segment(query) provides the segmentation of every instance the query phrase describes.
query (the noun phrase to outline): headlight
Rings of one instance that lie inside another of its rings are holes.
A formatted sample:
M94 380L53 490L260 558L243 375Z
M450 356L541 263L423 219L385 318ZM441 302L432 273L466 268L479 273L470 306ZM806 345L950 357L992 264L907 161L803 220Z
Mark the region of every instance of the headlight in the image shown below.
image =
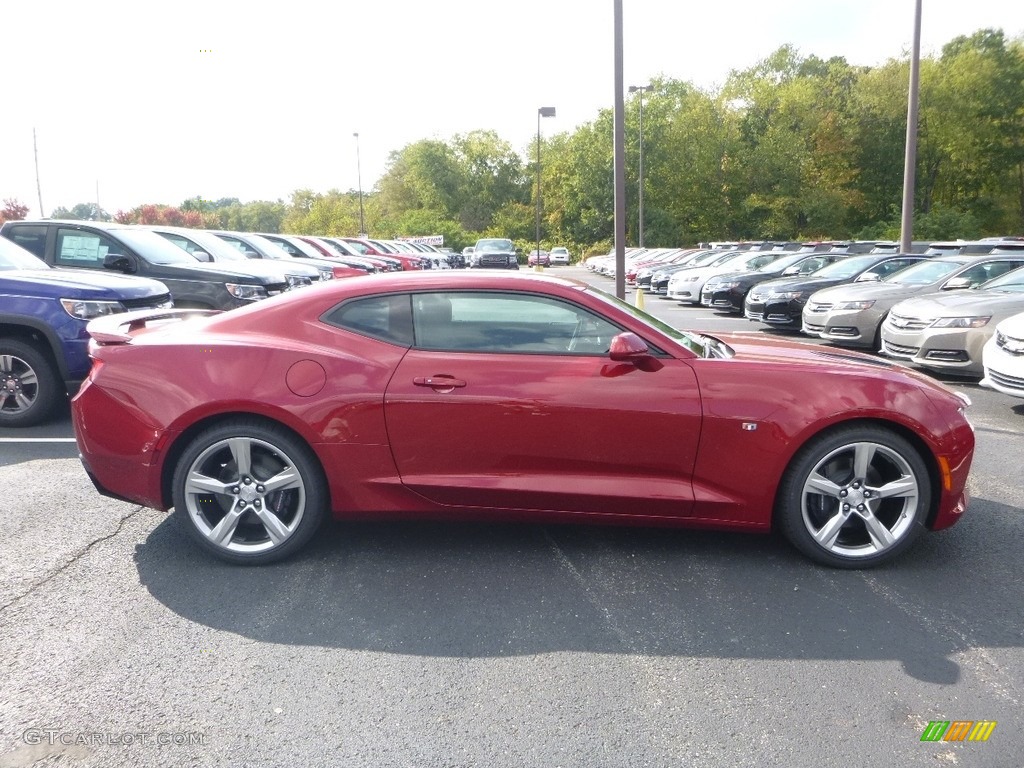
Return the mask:
M690 276L681 277L677 282L691 282L695 281L699 279L699 275L688 275Z
M990 321L991 316L969 316L965 317L947 317L939 318L932 323L932 327L939 328L977 328L982 327Z
M125 311L124 306L118 302L104 301L91 301L72 299L60 299L61 305L68 314L76 319L87 320L106 315L115 314Z
M771 294L767 297L768 299L794 300L802 298L806 292L800 291L790 291L788 292L779 292Z
M836 310L865 310L871 308L875 302L874 300L864 300L860 301L839 302L835 307Z
M328 268L318 268L320 275L320 280L329 280L335 278L332 269Z
M311 285L311 281L309 277L297 275L286 275L286 280L289 288L296 288Z
M240 300L251 301L267 298L267 293L264 287L256 285L235 284L225 283L226 288L233 297Z
M711 283L710 287L715 290L730 290L740 287L740 281L718 281L720 282Z

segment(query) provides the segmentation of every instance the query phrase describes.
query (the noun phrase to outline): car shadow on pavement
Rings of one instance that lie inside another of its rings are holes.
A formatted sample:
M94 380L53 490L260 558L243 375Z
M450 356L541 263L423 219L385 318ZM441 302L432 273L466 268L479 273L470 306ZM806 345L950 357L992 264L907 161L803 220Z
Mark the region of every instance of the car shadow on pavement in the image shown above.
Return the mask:
M970 516L952 530L925 536L895 564L868 571L841 571L814 566L777 537L667 529L432 523L331 523L299 557L267 567L239 567L220 563L191 545L173 517L163 521L135 551L140 580L156 599L187 620L264 642L443 657L495 657L573 651L619 654L795 660L898 660L913 678L937 684L954 684L961 676L956 654L977 647L1020 647L1024 640L1017 618L1024 614L1024 600L1010 569L1019 559L1020 510L976 499ZM993 555L982 560L973 555L982 545Z

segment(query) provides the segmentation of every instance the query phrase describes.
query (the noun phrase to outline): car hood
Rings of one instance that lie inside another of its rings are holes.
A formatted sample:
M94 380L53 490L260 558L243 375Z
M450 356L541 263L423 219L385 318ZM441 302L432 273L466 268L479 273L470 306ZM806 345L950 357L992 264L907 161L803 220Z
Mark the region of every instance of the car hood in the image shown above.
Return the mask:
M928 294L902 302L894 309L898 314L916 317L933 317L989 315L1008 315L1024 311L1024 293L1015 293L996 291L966 290L953 292Z
M164 284L152 279L108 273L54 268L42 270L0 270L0 293L21 295L69 298L90 298L112 300L127 298L142 298L167 294L168 290Z
M778 278L763 282L758 285L758 292L763 293L771 291L783 292L788 291L815 291L847 282L851 278Z
M999 331L1016 339L1020 339L1024 338L1024 310L1022 313L1011 317L999 323Z
M246 262L230 261L218 261L213 263L222 267L227 266L240 270L240 273L252 276L266 277L276 281L284 281L286 275L296 275L310 278L319 276L319 271L310 265L304 266L297 260L293 266L291 262L267 260L260 260L250 259Z
M809 370L817 368L830 373L845 373L863 376L882 377L905 381L912 380L916 384L948 396L952 396L952 390L943 384L920 372L880 358L850 350L834 348L780 338L727 333L712 333L711 335L729 345L734 351L738 360L776 365L797 366L806 365Z
M921 293L936 290L932 284L920 286L892 284L881 282L863 282L835 286L821 290L815 297L823 301L836 302L858 300L878 300L889 299L898 300L916 295Z

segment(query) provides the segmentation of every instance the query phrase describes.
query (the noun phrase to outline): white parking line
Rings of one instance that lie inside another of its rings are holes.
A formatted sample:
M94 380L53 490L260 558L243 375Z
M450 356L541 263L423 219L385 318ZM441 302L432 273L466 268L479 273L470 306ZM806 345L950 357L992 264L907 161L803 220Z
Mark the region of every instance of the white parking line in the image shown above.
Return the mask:
M75 438L8 438L0 437L0 443L72 443L76 442Z

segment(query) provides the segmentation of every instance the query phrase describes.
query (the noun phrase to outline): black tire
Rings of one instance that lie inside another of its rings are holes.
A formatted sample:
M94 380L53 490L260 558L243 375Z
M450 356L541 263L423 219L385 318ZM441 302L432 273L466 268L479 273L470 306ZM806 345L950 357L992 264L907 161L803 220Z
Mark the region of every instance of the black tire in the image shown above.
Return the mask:
M56 407L67 395L63 382L46 354L30 344L16 339L0 339L0 427L25 427L37 425L49 419Z
M783 477L775 515L778 528L797 549L817 562L834 567L851 569L877 566L898 556L924 531L931 500L931 481L924 461L916 449L905 439L891 430L877 426L848 426L830 430L812 439L797 453Z
M231 563L259 565L277 561L292 555L307 543L322 523L328 507L328 490L322 469L314 453L304 442L282 427L245 419L236 419L211 428L195 436L177 461L172 482L174 508L180 522L199 546L219 558Z
M888 316L887 312L881 319L875 331L872 344L872 352L878 353L881 349L881 329Z

